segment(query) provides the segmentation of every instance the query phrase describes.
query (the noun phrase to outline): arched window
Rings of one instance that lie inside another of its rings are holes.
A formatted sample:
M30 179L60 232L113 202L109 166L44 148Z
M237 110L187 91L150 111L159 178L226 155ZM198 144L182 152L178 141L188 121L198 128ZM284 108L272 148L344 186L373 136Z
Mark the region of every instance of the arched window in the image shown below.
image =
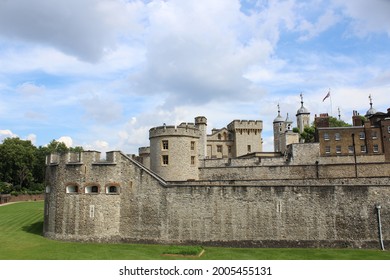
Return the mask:
M106 188L106 194L119 194L120 188L116 183L114 184L107 184L105 188Z
M85 193L91 194L95 193L96 195L99 191L99 187L96 185L91 185L86 187L85 188Z
M68 185L66 188L66 193L78 193L78 186L76 185Z

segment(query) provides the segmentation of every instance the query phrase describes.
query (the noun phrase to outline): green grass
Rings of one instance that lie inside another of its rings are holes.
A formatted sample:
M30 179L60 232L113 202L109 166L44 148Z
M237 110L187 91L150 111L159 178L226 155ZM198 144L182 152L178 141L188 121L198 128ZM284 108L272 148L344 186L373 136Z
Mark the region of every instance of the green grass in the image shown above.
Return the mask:
M203 247L199 246L170 246L163 251L163 254L174 254L179 255L194 256L198 255L203 251Z
M173 246L129 244L105 244L64 242L47 239L42 236L43 214L43 202L23 202L0 207L0 259L5 260L125 260L158 260L189 259L182 256L168 256L163 253L171 250ZM390 252L377 250L339 249L273 249L255 248L249 249L237 248L205 247L205 253L197 259L208 260L323 260L369 260L390 259ZM180 252L188 251L190 246L175 246Z

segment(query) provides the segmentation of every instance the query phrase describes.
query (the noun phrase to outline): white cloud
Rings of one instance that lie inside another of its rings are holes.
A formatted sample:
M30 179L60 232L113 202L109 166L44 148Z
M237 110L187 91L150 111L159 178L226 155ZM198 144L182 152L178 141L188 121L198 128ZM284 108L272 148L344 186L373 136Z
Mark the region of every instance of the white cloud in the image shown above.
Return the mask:
M37 137L36 135L31 133L32 134L30 134L25 138L30 141L31 141L31 142L34 146L36 143Z
M346 1L342 0L333 0L334 3L342 8L346 16L347 16L353 19L352 25L353 31L357 34L361 36L367 36L371 32L385 32L390 37L390 2L387 0L373 0L369 1L363 0Z
M10 130L6 129L3 130L0 130L0 141L2 141L7 138L10 138L19 137Z
M19 92L26 95L33 95L40 94L45 92L45 86L41 85L36 85L35 83L31 82L26 82L17 86L17 92Z
M0 2L0 35L11 39L35 43L52 46L59 49L65 53L73 55L82 60L92 62L97 62L105 53L107 49L114 49L116 46L116 38L121 35L123 31L129 32L134 31L139 27L135 20L139 19L139 13L137 13L142 6L139 1L135 2L100 0L72 0L56 2L43 0L29 1L17 0Z
M62 142L63 143L68 147L72 147L73 145L73 141L71 137L69 136L62 136L58 139L57 140L58 142Z

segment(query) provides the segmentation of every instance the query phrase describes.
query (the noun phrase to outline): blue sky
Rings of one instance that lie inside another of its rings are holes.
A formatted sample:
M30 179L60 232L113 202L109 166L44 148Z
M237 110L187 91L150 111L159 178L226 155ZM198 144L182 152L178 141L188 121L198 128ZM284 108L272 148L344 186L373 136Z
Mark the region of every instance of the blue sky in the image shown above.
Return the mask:
M208 129L225 127L233 119L259 119L264 121L264 150L272 151L272 122L276 115L279 102L282 115L295 119L296 110L300 107L300 93L303 93L305 104L312 114L328 113L336 116L339 108L343 120L350 122L352 111L356 110L364 115L369 107L369 94L373 97L374 107L379 111L387 111L390 85L390 2L386 0L313 0L309 1L287 0L262 1L248 0L152 0L146 1L106 0L32 1L0 1L0 140L15 136L33 141L35 145L45 145L53 139L64 141L70 145L103 151L121 150L127 153L137 153L138 147L148 145L148 130L154 126L192 122L195 116L203 115L208 118ZM321 102L330 88L332 98Z

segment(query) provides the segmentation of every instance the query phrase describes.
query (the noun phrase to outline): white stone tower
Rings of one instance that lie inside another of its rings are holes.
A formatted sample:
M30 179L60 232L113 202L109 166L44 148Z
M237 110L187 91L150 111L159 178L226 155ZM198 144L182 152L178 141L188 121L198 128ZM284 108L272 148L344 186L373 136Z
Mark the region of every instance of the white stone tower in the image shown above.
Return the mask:
M279 104L277 105L278 109L278 116L274 119L273 124L274 143L274 152L279 152L281 151L280 147L281 143L280 138L281 134L285 131L285 123L283 118L280 114L280 108Z
M310 126L310 113L308 109L304 107L303 97L302 93L300 94L301 100L301 106L297 111L296 117L297 119L297 126L299 130L300 134L301 133L303 132L305 127L308 126Z

